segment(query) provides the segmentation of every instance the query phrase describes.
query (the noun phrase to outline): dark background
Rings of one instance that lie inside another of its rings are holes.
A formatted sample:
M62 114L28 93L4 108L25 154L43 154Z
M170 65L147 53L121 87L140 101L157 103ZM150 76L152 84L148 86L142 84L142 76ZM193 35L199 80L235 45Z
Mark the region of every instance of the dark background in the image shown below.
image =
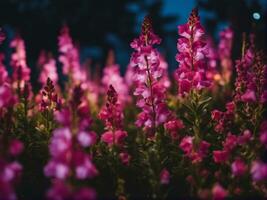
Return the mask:
M0 25L7 34L7 38L1 48L8 55L11 53L7 46L16 33L19 33L25 40L27 51L27 60L30 67L34 68L38 55L42 49L50 51L57 57L57 38L59 31L63 24L67 24L71 28L71 33L75 41L80 47L82 61L90 57L93 63L103 66L105 62L107 53L110 49L114 49L117 61L121 66L122 71L124 72L132 51L129 46L130 41L138 35L143 17L149 13L152 17L155 31L163 40L160 49L166 57L171 69L175 69L178 66L175 60L177 33L177 25L185 23L192 8L196 6L200 9L201 20L209 34L218 40L218 32L228 25L232 26L235 32L235 39L233 57L235 60L240 54L240 44L242 32L254 32L257 34L256 41L259 47L266 50L266 14L267 0L163 0L0 0ZM260 19L253 18L255 13L260 15ZM6 63L8 66L8 56L7 57Z

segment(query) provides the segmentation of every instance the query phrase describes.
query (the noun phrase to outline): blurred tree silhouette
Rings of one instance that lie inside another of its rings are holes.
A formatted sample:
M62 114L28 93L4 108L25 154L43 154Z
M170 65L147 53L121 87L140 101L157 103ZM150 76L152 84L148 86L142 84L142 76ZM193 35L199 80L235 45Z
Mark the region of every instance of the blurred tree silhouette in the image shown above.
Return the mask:
M137 17L142 12L150 13L155 20L156 30L161 36L165 35L164 26L177 19L175 17L161 16L161 11L163 0L157 0L98 0L100 1L92 0L6 0L0 2L0 25L5 27L7 25L17 29L17 30L26 41L28 58L32 59L36 59L41 49L44 48L56 52L57 36L61 26L65 23L69 25L73 38L78 41L83 46L96 46L101 48L104 52L101 61L110 48L115 48L113 44L109 41L110 37L122 43L125 48L129 46L129 42L134 38L136 34L135 30Z

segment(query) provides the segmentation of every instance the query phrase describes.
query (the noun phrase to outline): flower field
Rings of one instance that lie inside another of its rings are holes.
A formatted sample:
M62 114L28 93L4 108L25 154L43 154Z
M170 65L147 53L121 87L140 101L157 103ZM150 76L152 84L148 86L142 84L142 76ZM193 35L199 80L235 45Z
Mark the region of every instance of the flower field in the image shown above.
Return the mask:
M229 26L220 32L218 43L208 36L201 24L197 9L193 9L186 24L178 25L177 46L177 68L171 73L163 55L159 50L161 39L153 30L153 24L150 17L146 16L143 21L140 35L131 42L132 53L125 75L121 75L120 66L115 63L111 53L101 73L90 72L80 60L80 52L72 38L68 27L63 25L58 37L58 58L49 53L42 52L35 67L29 67L26 60L26 49L23 39L19 35L15 36L9 45L11 53L9 67L5 66L5 54L0 54L0 200L15 200L46 199L50 200L139 199L261 199L267 198L267 160L266 156L267 136L266 106L267 98L267 70L264 53L255 45L253 33L243 38L238 61L232 60L232 44L236 35ZM38 72L38 85L31 82L32 68ZM5 34L0 33L1 44L5 39Z

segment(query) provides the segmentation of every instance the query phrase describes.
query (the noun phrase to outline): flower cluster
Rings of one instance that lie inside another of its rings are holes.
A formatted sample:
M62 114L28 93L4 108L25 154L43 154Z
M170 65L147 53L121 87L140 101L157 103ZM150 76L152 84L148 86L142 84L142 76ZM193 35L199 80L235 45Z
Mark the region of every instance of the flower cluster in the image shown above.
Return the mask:
M129 154L123 149L124 141L127 136L127 132L122 129L123 119L124 118L121 105L118 101L118 95L112 85L110 85L108 90L107 93L107 101L105 107L103 107L99 114L99 118L104 121L105 125L106 132L103 133L100 140L108 144L111 148L114 144L122 149L122 151L119 156L123 164L129 164L130 158Z
M91 147L96 141L96 134L92 131L89 130L91 122L91 119L88 108L85 102L83 102L83 92L79 85L73 89L73 96L70 101L71 109L65 108L56 113L56 119L61 123L62 127L54 130L49 147L49 150L51 155L51 159L45 167L44 172L46 176L55 178L52 188L47 192L48 199L56 199L60 198L64 199L70 196L80 196L88 200L95 196L95 192L90 188L86 187L80 188L76 190L70 189L71 185L65 184L65 181L74 179L83 180L96 176L98 172L95 166L92 162L91 157L85 150ZM61 189L66 191L62 193ZM73 124L70 123L72 120Z
M11 56L11 61L10 65L12 66L12 72L13 70L12 77L13 87L19 89L23 89L27 81L28 82L30 79L30 72L31 72L30 68L28 68L26 61L26 56L25 45L23 40L20 36L17 36L11 41L10 46L12 48L14 48L14 51L12 55Z
M19 140L15 139L11 139L3 138L8 136L4 135L0 138L1 148L0 146L1 151L0 158L0 199L3 200L16 200L17 198L14 187L18 182L21 176L22 170L22 166L19 162L14 159L21 154L23 150L23 145Z
M61 30L59 38L59 57L42 51L36 65L28 67L23 39L17 36L12 40L10 45L14 50L9 57L0 52L0 200L33 199L43 199L54 200L135 199L225 199L229 198L242 199L249 197L260 199L267 196L267 164L266 160L267 140L266 102L267 96L267 69L264 53L258 50L253 38L248 46L244 38L241 58L236 61L235 74L232 61L233 32L229 27L221 32L218 47L211 37L205 36L197 10L194 8L187 23L178 27L179 36L177 47L179 53L175 56L180 65L175 72L176 85L169 76L168 64L164 57L165 53L159 51L154 47L162 41L153 31L150 17L145 17L140 36L132 41L131 46L134 50L125 75L121 74L119 65L115 64L113 54L107 57L106 65L101 67L92 59L80 59L79 50L71 38L69 29L65 25ZM30 77L31 68L37 77ZM0 44L4 37L0 31Z
M47 78L46 84L43 89L42 92L41 108L42 109L39 109L43 111L48 109L51 110L56 110L60 109L61 102L58 96L55 92L55 88L53 82L50 78Z
M161 80L163 75L163 69L160 65L160 57L159 52L155 49L153 47L154 44L159 44L161 41L159 37L153 33L151 19L147 16L144 20L142 27L142 32L140 36L131 43L131 47L136 50L132 55L131 62L135 64L136 69L135 78L136 87L134 93L138 98L137 106L143 110L138 116L136 123L137 127L144 127L145 130L153 134L155 133L155 129L161 124L165 123L168 119L170 114L165 102L165 96L166 88Z
M265 103L267 98L266 99L267 89L266 84L267 80L266 75L267 74L266 70L266 66L263 62L262 55L260 52L255 52L255 50L251 47L246 50L246 51L242 59L237 61L236 64L237 76L235 84L236 88L236 92L235 97L236 101L249 102L256 102Z
M196 89L198 90L209 87L211 83L207 78L206 71L207 66L206 64L207 50L205 41L203 40L204 30L200 23L200 19L199 18L197 9L194 9L191 14L187 23L183 25L178 26L178 33L182 37L178 39L177 48L179 52L176 57L177 62L179 62L179 67L176 71L175 77L178 84L178 93L182 96L187 93L192 89Z
M68 75L72 80L73 81L78 84L85 80L86 78L86 73L84 73L81 69L80 63L79 52L77 48L73 43L72 39L69 32L69 28L65 25L61 30L60 36L58 37L59 43L58 41L59 51L62 54L59 56L59 60L62 64L63 69L62 67L63 74Z
M58 77L56 65L56 60L52 58L45 58L45 60L41 67L42 67L41 72L39 76L39 80L42 85L46 85L45 84L48 78L56 85L57 85Z

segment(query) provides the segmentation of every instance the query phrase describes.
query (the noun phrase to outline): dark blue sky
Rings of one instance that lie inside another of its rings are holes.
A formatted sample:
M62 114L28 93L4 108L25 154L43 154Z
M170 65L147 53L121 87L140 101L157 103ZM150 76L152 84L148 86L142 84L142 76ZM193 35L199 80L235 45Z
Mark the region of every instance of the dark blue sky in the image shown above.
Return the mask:
M195 0L163 0L164 4L163 11L162 9L163 14L167 15L172 14L170 15L175 15L179 16L179 18L178 22L180 23L184 23L187 19L188 16L192 9L193 8L194 8L196 4Z

